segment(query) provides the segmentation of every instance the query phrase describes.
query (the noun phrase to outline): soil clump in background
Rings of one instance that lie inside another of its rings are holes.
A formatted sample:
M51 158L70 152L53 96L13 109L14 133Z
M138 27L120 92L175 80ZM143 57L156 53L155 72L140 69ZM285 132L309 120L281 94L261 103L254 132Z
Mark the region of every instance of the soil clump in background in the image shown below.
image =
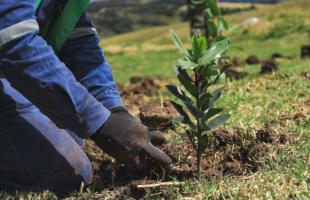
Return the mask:
M259 64L260 62L260 60L258 56L254 55L250 55L245 61L247 64L252 65Z
M303 45L301 48L301 58L303 59L310 58L310 45Z
M270 73L278 70L278 62L277 64L276 59L271 59L267 60L263 62L261 68L261 72L259 73L263 74Z
M241 79L245 77L246 75L247 77L247 73L236 69L227 69L225 72L225 73L228 78L235 79Z

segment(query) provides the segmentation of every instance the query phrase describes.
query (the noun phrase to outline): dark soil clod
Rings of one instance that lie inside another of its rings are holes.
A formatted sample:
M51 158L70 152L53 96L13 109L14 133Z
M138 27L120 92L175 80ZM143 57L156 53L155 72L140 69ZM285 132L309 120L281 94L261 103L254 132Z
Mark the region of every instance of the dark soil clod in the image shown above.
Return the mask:
M277 69L278 71L278 64L275 59L270 59L265 61L262 63L261 72L259 73L264 74L276 71Z
M141 109L140 118L142 123L148 127L155 130L162 130L172 125L172 118L178 115L177 114L177 113L173 106L170 102L165 100L164 101L158 100L156 100L149 103L143 107Z
M244 63L242 61L239 57L234 57L232 60L232 66L235 67L239 67L243 66Z
M275 59L282 58L290 60L294 59L294 57L292 56L284 55L280 53L274 53L273 55L272 53L271 59Z
M227 77L234 79L240 79L244 78L247 74L246 72L239 71L232 69L227 69L225 73Z
M258 56L254 55L250 55L245 61L247 64L252 65L259 64L260 62L260 60Z
M244 171L244 167L243 165L240 161L236 160L231 160L233 161L229 161L223 162L223 163L221 167L222 167L223 175L229 175L240 176L242 175Z
M213 132L213 136L215 137L219 144L219 146L223 146L235 144L240 144L241 138L241 137L238 133L234 133L230 132L227 130L223 128L219 128L219 129Z
M157 84L153 78L135 76L130 79L130 84L125 87L123 87L123 90L120 90L121 94L121 96L126 96L132 94L143 94L147 96L150 96L155 94L158 93L159 89L160 89L160 85Z
M271 143L275 142L277 137L276 132L272 129L268 127L263 129L262 129L258 131L257 130L256 136L258 141L267 143Z
M310 45L303 45L301 48L301 57L302 59L309 58L310 58Z

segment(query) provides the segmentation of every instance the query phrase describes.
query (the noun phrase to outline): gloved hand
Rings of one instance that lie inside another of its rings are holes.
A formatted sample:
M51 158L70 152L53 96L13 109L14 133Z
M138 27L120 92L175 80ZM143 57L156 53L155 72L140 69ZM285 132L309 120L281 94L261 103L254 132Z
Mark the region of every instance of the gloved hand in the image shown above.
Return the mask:
M105 124L91 138L101 149L112 156L118 161L126 165L129 169L134 170L142 170L152 166L167 166L171 164L171 159L163 152L154 146L152 144L161 144L165 142L164 137L158 132L150 132L143 126L134 119L125 109L121 108L117 108L112 111L111 115Z

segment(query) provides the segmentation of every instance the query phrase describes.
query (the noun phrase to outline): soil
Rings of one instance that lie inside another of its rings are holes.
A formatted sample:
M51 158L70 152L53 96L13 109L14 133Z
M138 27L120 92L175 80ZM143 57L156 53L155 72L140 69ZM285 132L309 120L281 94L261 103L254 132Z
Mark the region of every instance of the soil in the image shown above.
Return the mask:
M247 73L245 72L234 69L227 69L225 73L226 73L226 76L232 79L241 79L245 77L246 75L247 77Z
M126 85L121 84L117 82L117 86L126 108L129 112L129 113L135 117L138 117L140 113L140 108L150 101L150 97L157 94L159 91L161 87L154 79L148 77L144 78L143 78L139 76L135 76L130 78L130 83Z
M170 102L166 100L163 101L159 99L151 102L147 104L143 107L140 110L140 118L142 123L148 127L154 130L162 130L171 127L173 117L175 117L179 115Z
M301 48L301 57L302 59L309 58L310 58L310 45L303 45Z
M264 61L262 64L260 73L263 74L270 73L275 71L278 70L278 62L277 64L276 59L271 59Z
M259 64L260 62L260 60L258 56L254 55L250 55L245 61L247 64L252 65Z
M294 59L294 57L292 56L284 55L280 53L274 53L273 55L272 53L271 59L275 59L282 58L290 60Z
M135 117L138 117L140 114L140 108L146 104L146 103L150 101L150 97L147 96L143 94L127 94L129 95L122 96L123 101L125 105L125 106L129 113Z
M115 192L114 195L119 194L123 196L128 196L136 198L141 198L147 191L153 189L138 189L132 186L140 184L146 184L171 181L190 181L196 179L196 153L193 149L185 134L178 134L182 141L174 145L164 144L158 148L167 153L174 161L169 170L159 169L155 169L148 173L144 173L130 172L122 165L112 162L112 158L108 156L95 146L93 142L87 140L86 147L86 151L93 165L94 173L94 184L93 191L99 191L105 189L110 189ZM289 133L285 133L277 134L271 127L266 127L256 132L256 139L243 130L229 131L223 128L221 128L211 133L211 138L215 138L216 143L214 148L207 150L202 159L201 166L202 177L210 180L215 179L220 179L224 176L229 176L237 178L243 178L251 175L259 169L260 165L259 159L266 155L272 145L283 144L290 141L290 137ZM165 187L156 189L161 195L165 195Z
M131 94L143 94L147 96L150 96L158 93L160 86L161 85L157 84L155 80L149 77L142 78L142 77L137 76L130 78L130 84L121 91L121 96L123 96Z
M244 64L240 58L238 57L234 57L232 60L232 66L235 67L240 67L244 65Z

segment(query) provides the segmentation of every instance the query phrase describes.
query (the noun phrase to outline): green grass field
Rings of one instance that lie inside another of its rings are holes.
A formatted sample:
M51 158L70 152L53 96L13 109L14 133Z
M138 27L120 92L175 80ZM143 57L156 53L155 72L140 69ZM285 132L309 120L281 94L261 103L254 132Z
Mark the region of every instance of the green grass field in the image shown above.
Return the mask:
M292 0L282 4L265 6L252 11L227 16L228 20L235 28L226 34L232 38L232 46L242 47L243 51L232 48L229 53L232 57L236 56L244 60L249 54L254 54L263 59L268 59L274 52L295 57L291 60L285 59L279 59L279 71L266 75L259 75L260 65L245 65L243 70L250 74L243 79L227 82L225 91L219 103L233 116L224 127L230 130L238 128L243 128L251 134L263 127L266 122L280 119L284 116L293 116L300 113L306 117L301 120L285 120L281 123L277 123L272 127L278 132L289 132L293 138L291 142L284 145L277 145L271 146L271 151L259 161L261 164L259 170L254 174L240 178L226 177L222 179L204 180L193 182L188 182L180 188L169 187L168 191L170 199L310 199L310 78L305 74L310 73L310 60L303 60L299 58L301 44L310 44L307 31L310 27L310 0ZM153 28L118 36L101 41L102 48L106 49L105 54L114 71L116 82L127 83L130 77L135 75L144 76L151 76L155 78L165 78L174 81L174 71L173 66L179 54L172 44L169 34L169 28L174 29L187 43L191 40L188 36L189 31L187 22L168 27ZM68 199L106 199L114 197L116 191L108 190L93 192L90 188L84 192L72 194ZM5 193L0 194L0 199L56 199L55 195L47 191L41 194L21 194L9 195ZM242 26L241 22L250 17L258 17L260 21L257 25L249 27ZM161 199L160 195L149 193L144 199ZM162 90L162 97L167 99L171 97L166 90ZM128 198L121 195L117 193L117 197Z

